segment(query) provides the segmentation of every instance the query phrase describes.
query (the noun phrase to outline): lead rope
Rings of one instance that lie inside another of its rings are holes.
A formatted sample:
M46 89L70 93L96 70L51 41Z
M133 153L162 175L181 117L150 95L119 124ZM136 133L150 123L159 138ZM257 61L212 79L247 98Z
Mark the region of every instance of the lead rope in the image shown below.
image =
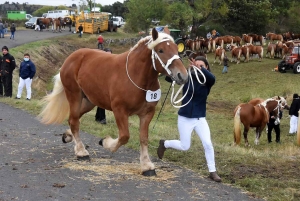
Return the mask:
M185 94L178 100L176 100L179 94L183 88L184 85L181 86L178 90L176 94L174 96L174 89L175 81L173 81L172 86L171 103L175 108L180 108L185 106L192 100L194 92L194 84L192 79L191 72L190 68L188 69L189 79L190 77L189 82L191 82L193 88L193 92L191 97L188 102L183 105L176 105L179 103L186 97L189 89L189 85L191 84L188 84L188 89L187 89ZM205 84L206 82L206 78L202 71L198 68L195 66L193 65L191 66L195 72L196 77L198 82L201 84ZM202 83L200 80L197 71L201 74L204 79L204 80Z

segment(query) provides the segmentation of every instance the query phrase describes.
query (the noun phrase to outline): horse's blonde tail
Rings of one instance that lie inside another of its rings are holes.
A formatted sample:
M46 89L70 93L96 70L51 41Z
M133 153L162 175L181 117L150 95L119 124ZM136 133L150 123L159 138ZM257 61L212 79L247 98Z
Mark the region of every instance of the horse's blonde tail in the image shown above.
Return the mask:
M235 144L238 144L236 145L240 144L241 139L241 135L240 120L240 112L241 108L239 105L238 108L235 113L234 120L234 140Z
M241 48L240 50L239 48L237 59L237 64L241 63L240 62L240 59L242 52Z
M249 61L249 48L247 46L246 49L247 47L246 51L247 49L246 54L246 59L248 63Z
M54 82L55 80L53 91L42 99L42 104L45 105L38 117L41 122L45 124L59 124L63 122L69 114L70 110L68 101L66 97L65 91L61 81L60 74L57 74L54 78Z
M263 47L261 47L261 51L260 55L261 57L261 61L263 58L263 51L264 51Z
M274 46L272 45L271 49L271 53L269 54L271 54L270 58L274 58L274 54L275 50L274 52Z
M298 121L297 134L297 144L300 145L300 109L298 112Z

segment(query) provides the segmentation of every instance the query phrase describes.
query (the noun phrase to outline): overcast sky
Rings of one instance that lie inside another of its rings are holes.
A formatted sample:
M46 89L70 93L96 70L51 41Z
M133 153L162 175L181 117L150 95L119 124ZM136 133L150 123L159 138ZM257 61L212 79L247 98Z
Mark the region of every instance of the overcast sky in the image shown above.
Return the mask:
M18 2L18 3L22 4L26 2L28 2L28 4L48 5L55 6L63 5L70 6L73 4L75 4L77 5L80 0L15 0L14 2ZM124 3L124 0L95 0L95 3L99 3L103 5L111 5L116 2L118 1L122 3ZM12 2L13 1L9 1L11 4Z

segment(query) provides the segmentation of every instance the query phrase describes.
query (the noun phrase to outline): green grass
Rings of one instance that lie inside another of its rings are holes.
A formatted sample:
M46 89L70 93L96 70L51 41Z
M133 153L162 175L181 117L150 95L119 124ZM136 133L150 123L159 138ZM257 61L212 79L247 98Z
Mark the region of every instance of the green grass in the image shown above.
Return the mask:
M277 95L286 96L290 105L293 93L300 93L299 74L294 74L290 71L284 74L272 71L280 60L265 58L259 63L256 58L248 63L242 62L238 65L231 63L227 74L221 74L223 66L213 62L215 57L209 52L208 57L213 73L216 77L216 83L213 87L208 99L207 110L207 118L211 131L215 152L217 170L225 183L238 187L249 192L250 195L274 201L281 200L299 200L300 178L300 149L296 142L296 136L288 136L289 126L288 111L284 111L283 118L281 122L281 144L272 143L268 145L265 130L262 134L259 145L254 145L255 134L252 128L247 135L251 147L245 147L243 140L240 146L233 146L233 110L239 103L248 101L255 97L267 98ZM18 100L3 98L1 101L36 115L40 112L39 100L45 95L45 91L51 89L52 85L50 78L58 70L67 54L80 47L95 47L97 36L84 34L83 38L79 39L74 35L67 37L35 42L11 49L11 52L20 62L23 52L30 48L34 49L31 53L38 68L38 76L45 78L45 83L38 79L33 82L33 101ZM149 153L156 158L156 148L160 139L178 139L177 120L177 110L171 106L169 96L157 122L157 116L170 84L164 81L164 77L159 77L163 94L161 99L157 106L155 115L149 127ZM205 177L208 173L202 145L197 135L193 135L191 148L186 153L174 150L167 150L164 159L194 170ZM95 110L85 114L81 120L81 130L100 137L108 136L117 137L118 132L112 111L107 112L108 125L100 125L94 121ZM127 147L139 150L139 124L137 116L129 118L130 131L131 135ZM104 38L126 38L125 33L104 33ZM120 53L131 48L113 46L114 53ZM16 94L18 78L16 69L14 77L14 94ZM276 136L273 131L273 142ZM151 129L156 122L155 129Z

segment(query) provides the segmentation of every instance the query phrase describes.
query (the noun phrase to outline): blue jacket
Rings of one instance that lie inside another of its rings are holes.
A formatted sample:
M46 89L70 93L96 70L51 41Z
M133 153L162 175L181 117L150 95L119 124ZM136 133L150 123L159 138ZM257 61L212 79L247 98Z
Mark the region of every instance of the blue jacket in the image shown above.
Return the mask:
M26 79L28 78L32 79L34 76L36 72L36 68L34 64L31 60L27 61L23 61L20 65L20 71L19 75L22 79Z
M182 101L182 105L186 103L190 100L191 96L193 95L193 96L190 102L185 106L181 108L178 112L179 115L189 118L197 118L206 117L206 103L211 87L214 85L215 81L215 77L212 73L207 70L203 68L202 67L202 71L206 78L206 83L204 84L200 84L197 79L196 75L192 75L192 77L194 85L194 95L193 92L193 88L191 83L190 80L184 85L183 90L183 94L185 94L189 84L190 86L187 95ZM198 76L201 82L203 82L203 77L199 76Z

